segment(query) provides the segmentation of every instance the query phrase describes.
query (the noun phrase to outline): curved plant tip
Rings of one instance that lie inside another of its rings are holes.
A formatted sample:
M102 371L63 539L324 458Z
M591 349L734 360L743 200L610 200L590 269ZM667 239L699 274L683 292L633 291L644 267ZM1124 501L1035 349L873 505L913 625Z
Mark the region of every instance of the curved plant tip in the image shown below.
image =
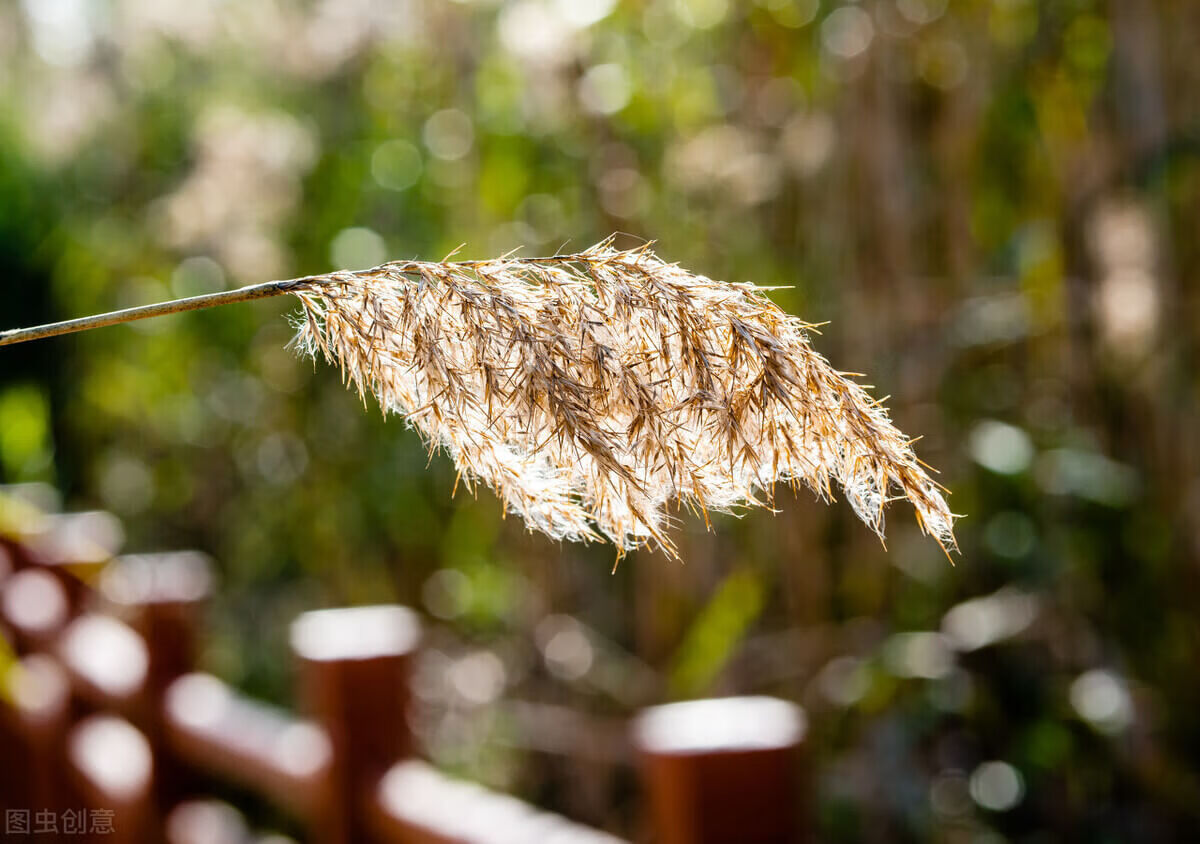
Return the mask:
M347 381L419 430L432 450L445 449L468 488L486 483L528 526L555 538L584 541L606 538L623 551L650 545L676 557L667 510L672 501L701 515L772 504L775 482L806 485L827 500L838 487L866 525L883 537L885 504L896 494L911 501L920 527L947 551L956 550L952 515L941 492L879 403L837 371L809 345L809 325L779 309L754 285L717 282L660 260L649 247L618 251L609 239L579 253L532 259L505 258L475 262L393 262L368 270L301 279L288 290L303 302L297 344L339 367Z

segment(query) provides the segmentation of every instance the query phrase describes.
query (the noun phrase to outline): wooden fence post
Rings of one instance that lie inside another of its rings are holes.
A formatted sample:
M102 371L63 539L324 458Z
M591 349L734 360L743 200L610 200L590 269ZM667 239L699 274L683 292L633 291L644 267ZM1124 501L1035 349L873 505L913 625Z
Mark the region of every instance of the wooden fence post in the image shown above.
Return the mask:
M332 752L327 791L327 804L319 815L319 827L313 827L314 840L327 844L357 844L368 839L367 818L380 778L396 760L412 754L412 740L407 721L410 659L420 639L420 624L415 614L404 608L392 605L315 611L298 616L291 627L291 646L299 662L301 706L326 731Z
M95 715L82 720L68 736L68 754L71 773L82 802L83 840L103 844L146 844L160 839L154 832L156 819L153 798L153 759L148 740L125 719L110 715ZM65 827L69 817L65 810L57 822ZM61 840L70 840L75 834L63 833Z
M804 840L803 802L799 772L799 753L807 725L803 710L791 703L766 696L701 700L664 705L645 710L635 721L633 738L648 795L655 844L763 844Z
M67 677L52 658L35 653L15 665L7 683L8 700L0 702L0 807L5 812L3 829L6 834L19 832L11 827L27 815L29 833L33 831L33 812L47 810L56 812L70 804L71 794L62 773L65 756L65 737L70 721L70 692ZM18 817L9 819L8 810L18 813Z
M120 556L105 568L99 579L99 592L107 603L146 643L148 662L142 694L143 702L139 723L154 749L156 772L156 792L160 805L172 805L184 795L191 779L165 743L163 701L168 687L174 680L194 670L198 647L199 627L204 606L212 592L212 564L208 557L197 551Z
M169 553L122 556L113 561L99 577L99 592L119 616L146 640L149 650L147 693L158 700L171 681L194 670L200 615L204 604L210 596L212 587L211 563L206 556L197 552L174 552Z
M92 585L101 571L113 557L123 540L123 529L119 520L105 510L73 513L46 515L36 521L31 531L21 538L17 549L28 566L41 568L59 578L67 592L72 613L77 613L90 597ZM18 569L22 561L19 557Z
M20 653L49 650L58 635L70 619L71 609L67 592L59 578L44 570L36 568L21 569L8 577L0 587L0 623L11 632L16 650Z
M134 720L142 721L148 707L144 694L149 662L149 650L145 641L128 625L113 616L97 612L90 612L76 618L62 633L54 651L70 678L80 713L113 711Z

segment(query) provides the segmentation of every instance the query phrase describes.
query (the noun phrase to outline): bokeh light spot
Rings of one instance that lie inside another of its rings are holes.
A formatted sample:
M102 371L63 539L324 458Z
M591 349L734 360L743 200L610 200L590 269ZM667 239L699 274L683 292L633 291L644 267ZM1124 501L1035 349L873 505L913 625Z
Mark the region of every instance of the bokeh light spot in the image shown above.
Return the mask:
M971 775L969 783L969 791L972 798L982 808L998 812L1006 811L1018 805L1024 796L1024 784L1020 773L1011 765L1002 761L989 761L979 765Z
M1132 698L1123 680L1112 672L1101 669L1093 669L1079 676L1072 684L1070 690L1070 700L1073 707L1080 716L1101 732L1112 734L1120 733L1131 724L1134 716Z
M342 230L332 239L330 247L330 261L335 268L349 270L367 269L383 263L387 258L388 252L386 244L381 235L371 229L363 227L355 227Z
M1029 468L1034 456L1034 447L1028 434L1022 429L1010 424L994 420L986 420L976 425L971 433L969 443L971 453L976 462L988 469L1000 474L1013 475L1023 472Z
M419 150L411 143L397 138L380 144L372 154L371 163L371 173L376 182L383 187L395 191L403 191L415 184L420 177L423 170L423 162Z
M446 109L433 114L424 124L422 135L425 145L435 157L448 161L456 161L466 156L472 149L474 142L474 124L469 116L457 109Z
M821 25L822 42L826 50L839 58L848 59L856 57L866 51L870 46L874 37L874 26L868 13L856 6L846 6L833 10Z

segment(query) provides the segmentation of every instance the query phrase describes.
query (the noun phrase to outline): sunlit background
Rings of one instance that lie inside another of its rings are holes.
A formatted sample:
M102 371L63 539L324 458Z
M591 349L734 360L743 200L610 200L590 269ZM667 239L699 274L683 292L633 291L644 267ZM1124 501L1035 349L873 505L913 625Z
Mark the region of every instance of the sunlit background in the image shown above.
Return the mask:
M887 551L844 505L784 494L778 512L678 525L684 564L635 552L615 570L612 548L560 545L528 533L488 494L451 496L455 473L398 420L365 410L334 373L289 350L291 303L280 300L183 315L0 350L0 479L42 499L56 489L66 509L107 509L122 520L127 550L202 549L220 564L202 665L246 692L285 704L291 699L287 623L313 607L396 601L421 610L431 629L415 681L414 727L435 764L621 835L637 831L632 768L622 726L642 706L698 696L769 693L804 705L816 829L823 842L1177 841L1200 824L1200 398L1196 368L1200 318L1200 4L1159 0L746 0L21 0L0 6L0 329L394 258L555 253L620 231L627 246L652 238L662 256L715 278L791 287L771 294L783 308L825 326L815 345L841 370L864 373L952 494L963 552L950 563L917 529L906 503L890 510Z

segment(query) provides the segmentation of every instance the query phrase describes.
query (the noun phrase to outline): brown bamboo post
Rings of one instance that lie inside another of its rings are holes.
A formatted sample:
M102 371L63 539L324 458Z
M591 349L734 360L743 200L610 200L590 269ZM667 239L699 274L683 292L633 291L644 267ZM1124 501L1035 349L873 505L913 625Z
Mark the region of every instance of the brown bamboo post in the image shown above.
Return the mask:
M720 698L663 705L646 710L634 721L633 738L648 796L650 818L656 844L774 844L806 840L807 834L799 763L806 722L803 710L789 702L767 697Z
M70 805L71 796L64 778L65 740L70 722L70 694L67 679L55 661L42 653L24 658L14 668L7 682L8 698L0 698L0 800L5 833L19 834L19 824L27 821L27 830L32 836L37 811L57 812ZM9 809L17 813L15 817L8 816Z
M106 568L99 579L99 593L112 610L142 636L149 646L148 691L157 698L175 678L194 670L200 616L212 590L212 564L208 557L198 552L172 552L157 554L131 555L119 557Z
M299 663L300 698L306 713L326 731L332 754L326 799L321 818L312 829L314 839L327 844L350 844L367 840L368 832L365 818L380 777L395 761L412 753L413 744L407 721L410 663L420 637L420 624L415 614L402 607L389 605L308 612L294 620L291 630L291 647Z
M116 517L106 511L85 511L76 513L47 515L40 519L21 540L21 548L28 566L42 568L59 578L67 592L72 612L78 612L91 597L93 586L101 571L111 560L123 538L123 529Z
M124 622L107 614L92 612L78 617L64 630L54 650L70 679L75 698L83 712L114 711L139 722L145 720L147 709L145 694L149 664L149 652L145 640Z
M106 844L144 844L159 840L154 831L156 819L152 785L154 773L152 752L146 737L127 721L112 715L94 715L80 722L68 737L69 771L79 796L86 829L82 840ZM64 826L67 819L64 811L58 822ZM70 840L76 836L64 833L61 840Z
M147 668L138 723L152 745L157 773L155 784L158 801L163 805L173 804L183 796L191 779L185 767L176 760L164 741L164 697L169 684L195 668L201 615L212 590L212 565L209 558L197 551L121 556L107 566L99 578L99 592L105 603L141 637L147 648Z
M70 619L70 599L60 579L40 568L24 568L9 576L0 586L0 623L11 635L15 647L19 653L49 650Z

